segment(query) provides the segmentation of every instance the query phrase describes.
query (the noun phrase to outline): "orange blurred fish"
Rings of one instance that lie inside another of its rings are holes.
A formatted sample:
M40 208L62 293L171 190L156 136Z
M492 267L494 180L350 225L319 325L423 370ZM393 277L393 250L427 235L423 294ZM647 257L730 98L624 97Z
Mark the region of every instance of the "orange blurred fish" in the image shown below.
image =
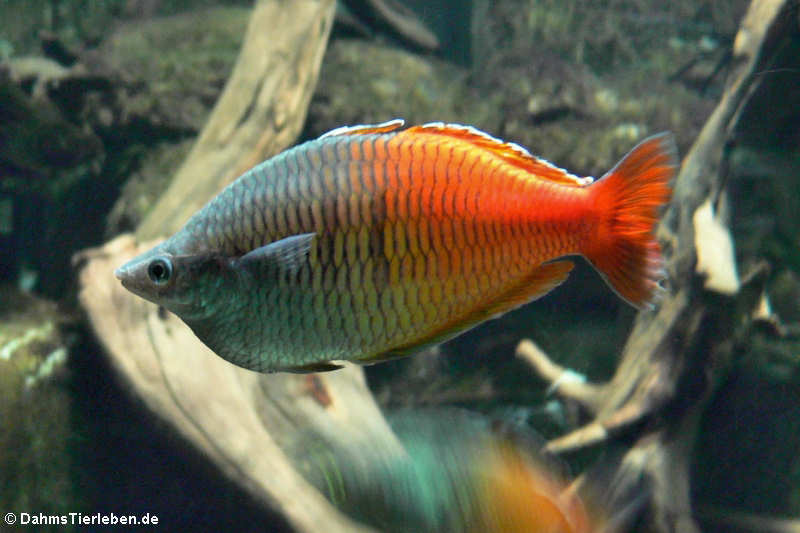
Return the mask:
M663 134L645 139L600 180L576 177L514 144L505 143L471 127L436 123L402 129L401 119L377 125L343 127L277 155L245 173L195 214L177 234L115 271L125 288L178 314L215 353L240 366L259 371L317 371L338 368L330 361L343 360L370 363L409 354L424 346L446 340L486 320L546 294L565 280L574 263L557 258L578 253L586 257L620 296L636 307L649 306L663 272L660 250L653 234L659 208L670 199L669 182L677 166L672 135Z
M393 426L403 450L398 453L378 435L347 441L331 446L305 439L291 448L298 454L296 463L309 480L326 494L334 504L358 520L387 532L540 533L611 533L618 530L615 520L620 512L612 501L602 506L593 505L591 496L571 488L554 461L538 454L525 443L493 431L479 414L448 410L429 412L424 410L401 415L401 427Z

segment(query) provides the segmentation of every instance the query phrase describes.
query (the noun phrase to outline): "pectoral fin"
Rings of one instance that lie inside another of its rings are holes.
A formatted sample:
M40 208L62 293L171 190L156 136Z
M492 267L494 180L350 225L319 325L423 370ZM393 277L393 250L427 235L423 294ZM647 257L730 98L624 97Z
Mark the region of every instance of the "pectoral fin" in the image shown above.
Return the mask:
M310 252L315 233L305 233L291 236L252 250L235 261L237 266L255 275L268 273L295 274L306 262Z

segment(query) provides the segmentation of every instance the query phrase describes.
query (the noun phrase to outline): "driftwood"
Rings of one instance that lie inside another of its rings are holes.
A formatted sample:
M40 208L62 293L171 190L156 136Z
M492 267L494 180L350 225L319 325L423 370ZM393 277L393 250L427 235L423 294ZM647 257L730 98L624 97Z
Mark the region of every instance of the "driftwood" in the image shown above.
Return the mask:
M331 14L318 12L320 4L334 3L321 0L317 2L258 2L253 15L234 71L190 154L175 176L169 188L137 230L136 235L139 240L149 240L170 235L222 188L249 168L284 149L293 142L304 124L308 103L315 86L331 23Z
M354 12L390 29L400 38L406 42L421 49L431 51L440 49L440 43L438 38L405 3L395 0L347 0L343 3L351 6Z
M293 469L288 448L302 437L330 440L367 431L386 434L385 443L396 442L372 399L359 368L351 367L323 375L261 375L232 366L205 348L179 319L125 291L112 274L114 268L175 230L224 185L251 166L291 144L301 130L334 15L334 0L260 0L255 6L236 68L200 137L165 194L137 230L136 237L127 234L79 257L85 263L80 273L80 298L95 332L116 369L135 394L229 476L260 500L284 516L299 531L365 531L340 514Z
M789 25L798 23L791 14L789 0L754 0L741 24L733 49L733 69L722 99L683 162L674 187L674 198L658 231L665 250L670 285L656 311L639 313L612 380L603 384L586 383L552 361L530 341L521 341L516 352L566 400L580 404L592 417L590 423L547 444L549 451L563 453L598 444L623 434L635 440L616 470L615 492L629 493L643 482L650 488L646 530L658 532L698 532L689 499L689 469L692 446L703 407L727 368L736 337L753 322L765 281L766 267L758 266L739 279L732 251L730 234L719 214L725 204L726 150L741 112L761 78L755 74L768 68Z

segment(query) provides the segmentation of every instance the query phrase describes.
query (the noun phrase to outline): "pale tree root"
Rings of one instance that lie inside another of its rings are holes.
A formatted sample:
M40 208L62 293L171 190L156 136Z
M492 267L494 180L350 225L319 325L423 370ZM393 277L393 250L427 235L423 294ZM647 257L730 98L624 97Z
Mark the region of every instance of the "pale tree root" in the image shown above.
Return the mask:
M633 493L641 486L647 487L637 524L648 532L699 532L690 500L690 465L692 449L705 406L729 368L735 347L756 324L776 323L762 303L768 267L759 263L739 279L732 249L732 238L724 220L715 214L726 200L727 147L739 118L761 79L754 74L769 67L792 26L798 23L788 0L754 0L742 22L733 49L733 70L721 100L683 161L673 192L673 199L658 230L671 283L656 310L639 313L613 376L607 383L594 384L578 378L575 373L556 364L531 341L521 341L516 351L562 400L578 404L591 418L586 424L547 443L548 452L565 453L615 440L630 443L612 473L613 491L620 494ZM793 525L776 522L782 532Z

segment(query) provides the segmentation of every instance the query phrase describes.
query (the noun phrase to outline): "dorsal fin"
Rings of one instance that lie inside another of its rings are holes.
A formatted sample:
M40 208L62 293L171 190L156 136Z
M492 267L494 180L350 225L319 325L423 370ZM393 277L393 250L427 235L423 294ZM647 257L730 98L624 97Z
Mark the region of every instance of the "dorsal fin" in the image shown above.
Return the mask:
M319 137L320 139L332 136L346 135L374 134L391 132L401 128L405 123L403 119L395 119L377 124L371 124L347 126L338 127L326 133Z
M505 142L473 127L456 124L447 124L440 122L435 122L409 128L401 134L416 134L423 133L444 135L464 140L476 146L490 151L507 162L525 170L541 178L561 184L581 187L591 184L594 180L590 177L583 178L573 175L545 160L532 155L526 149L515 143Z

